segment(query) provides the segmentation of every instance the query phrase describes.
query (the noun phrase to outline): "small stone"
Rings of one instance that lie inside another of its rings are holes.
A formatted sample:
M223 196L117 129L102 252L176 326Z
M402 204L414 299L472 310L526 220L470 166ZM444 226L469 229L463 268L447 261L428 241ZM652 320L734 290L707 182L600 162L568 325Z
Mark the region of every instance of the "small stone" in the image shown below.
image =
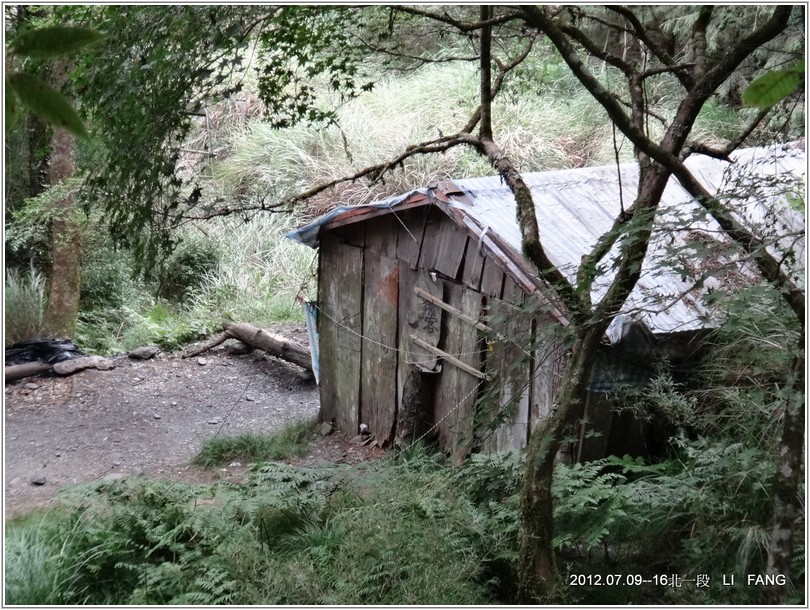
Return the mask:
M210 419L209 421L208 419L208 424L215 425L220 423L220 420L218 419Z
M314 373L310 370L304 370L297 373L296 376L299 381L303 383L312 383L315 379Z
M112 464L115 467L117 467L121 465L121 462L119 461L113 461Z
M237 461L238 462L233 462L229 464L229 467L240 467L241 465L241 463Z
M109 359L105 359L97 362L95 368L99 370L110 370L115 367L115 363Z
M101 480L108 481L119 481L125 479L128 475L124 473L114 472L115 473L110 473L104 476Z
M177 406L177 401L171 401L171 406Z
M39 385L35 383L29 382L24 385L24 388L30 390L35 390L39 388L40 387Z
M154 419L158 420L161 419L161 415L157 414L155 414L153 415Z
M47 479L43 476L38 476L31 479L31 484L37 486L41 486L45 485Z
M198 357L197 359L197 363L201 366L203 366L207 365L208 361L206 358L202 357Z
M252 395L248 394L246 394L244 398L245 398L245 401L255 401L255 399Z
M329 422L322 422L319 427L320 434L323 436L328 436L334 432L334 427L333 423Z
M137 348L128 353L129 358L145 360L149 359L153 357L158 353L160 348L154 344L150 346L145 346Z
M232 355L242 355L250 353L254 348L251 346L243 342L237 340L230 343L226 344L225 348L227 352Z
M61 457L61 453L59 452L57 452L56 455L57 458Z

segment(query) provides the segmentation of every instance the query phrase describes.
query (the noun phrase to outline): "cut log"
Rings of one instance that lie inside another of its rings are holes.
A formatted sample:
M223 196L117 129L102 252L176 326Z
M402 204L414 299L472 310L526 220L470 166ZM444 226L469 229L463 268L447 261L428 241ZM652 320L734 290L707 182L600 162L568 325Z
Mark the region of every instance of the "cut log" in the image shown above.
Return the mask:
M20 364L18 365L6 366L4 371L5 381L8 382L43 373L52 369L50 364L39 362L30 362L28 363Z
M308 370L312 369L310 352L307 348L282 336L271 333L251 325L242 323L225 323L225 329L227 334L259 349L268 354L285 360Z
M183 352L180 358L187 358L196 356L219 345L231 337L228 333L224 332L214 337L209 341L202 345Z

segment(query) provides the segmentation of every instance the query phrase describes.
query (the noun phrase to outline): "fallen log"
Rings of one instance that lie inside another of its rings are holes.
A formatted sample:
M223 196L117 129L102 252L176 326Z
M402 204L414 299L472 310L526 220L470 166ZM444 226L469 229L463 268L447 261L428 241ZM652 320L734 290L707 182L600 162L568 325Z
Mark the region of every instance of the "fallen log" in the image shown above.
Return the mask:
M79 371L91 368L95 368L99 370L109 370L115 366L111 360L100 356L86 356L88 357L75 358L53 364L53 371L60 375L69 375Z
M224 332L214 337L203 345L184 352L181 358L189 358L200 354L219 345L229 338L235 338L270 355L280 358L297 365L311 372L312 371L311 356L308 348L280 335L274 334L249 324L241 323L226 323Z
M196 356L217 346L224 342L230 337L227 332L223 332L213 338L209 341L202 345L183 352L180 358L187 358Z
M282 336L271 333L254 326L242 323L225 323L225 330L227 334L257 348L269 354L297 365L308 370L312 369L310 352L307 348Z
M30 362L22 364L6 366L4 370L4 376L5 382L8 382L43 373L48 371L51 369L51 365L43 362Z

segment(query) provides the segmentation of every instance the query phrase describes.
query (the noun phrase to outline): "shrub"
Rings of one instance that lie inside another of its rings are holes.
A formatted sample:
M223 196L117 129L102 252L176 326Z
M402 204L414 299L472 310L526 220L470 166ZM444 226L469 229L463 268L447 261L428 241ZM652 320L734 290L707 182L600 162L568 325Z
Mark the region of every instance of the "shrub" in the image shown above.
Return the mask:
M41 335L43 330L42 324L46 301L46 282L44 276L31 266L26 274L14 269L7 269L5 277L5 345L7 346L18 341Z
M201 285L207 274L215 272L220 258L220 252L215 242L211 240L195 238L182 241L175 251L168 257L162 266L159 281L158 296L171 301L179 301L187 296L189 292Z

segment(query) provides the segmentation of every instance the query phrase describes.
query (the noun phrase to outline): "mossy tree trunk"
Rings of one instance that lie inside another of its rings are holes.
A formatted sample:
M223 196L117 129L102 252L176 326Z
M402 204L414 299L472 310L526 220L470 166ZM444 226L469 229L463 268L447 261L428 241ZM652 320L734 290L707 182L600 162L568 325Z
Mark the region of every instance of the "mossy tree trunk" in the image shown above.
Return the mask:
M51 265L48 298L43 324L46 332L50 337L67 338L74 338L78 314L81 279L82 247L80 226L76 218L77 213L75 196L72 193L57 203L60 209L53 220L51 230ZM75 172L75 138L63 128L56 128L53 134L49 173L50 185L56 185L73 176Z
M43 323L46 332L50 337L74 338L78 315L81 281L82 249L81 232L75 194L69 193L65 198L57 202L58 210L53 219L51 229L51 266L48 297ZM76 171L76 144L74 136L64 128L55 127L52 136L48 175L50 185L55 186L73 177ZM53 81L58 84L67 82L70 66L66 60L57 60L53 70Z

